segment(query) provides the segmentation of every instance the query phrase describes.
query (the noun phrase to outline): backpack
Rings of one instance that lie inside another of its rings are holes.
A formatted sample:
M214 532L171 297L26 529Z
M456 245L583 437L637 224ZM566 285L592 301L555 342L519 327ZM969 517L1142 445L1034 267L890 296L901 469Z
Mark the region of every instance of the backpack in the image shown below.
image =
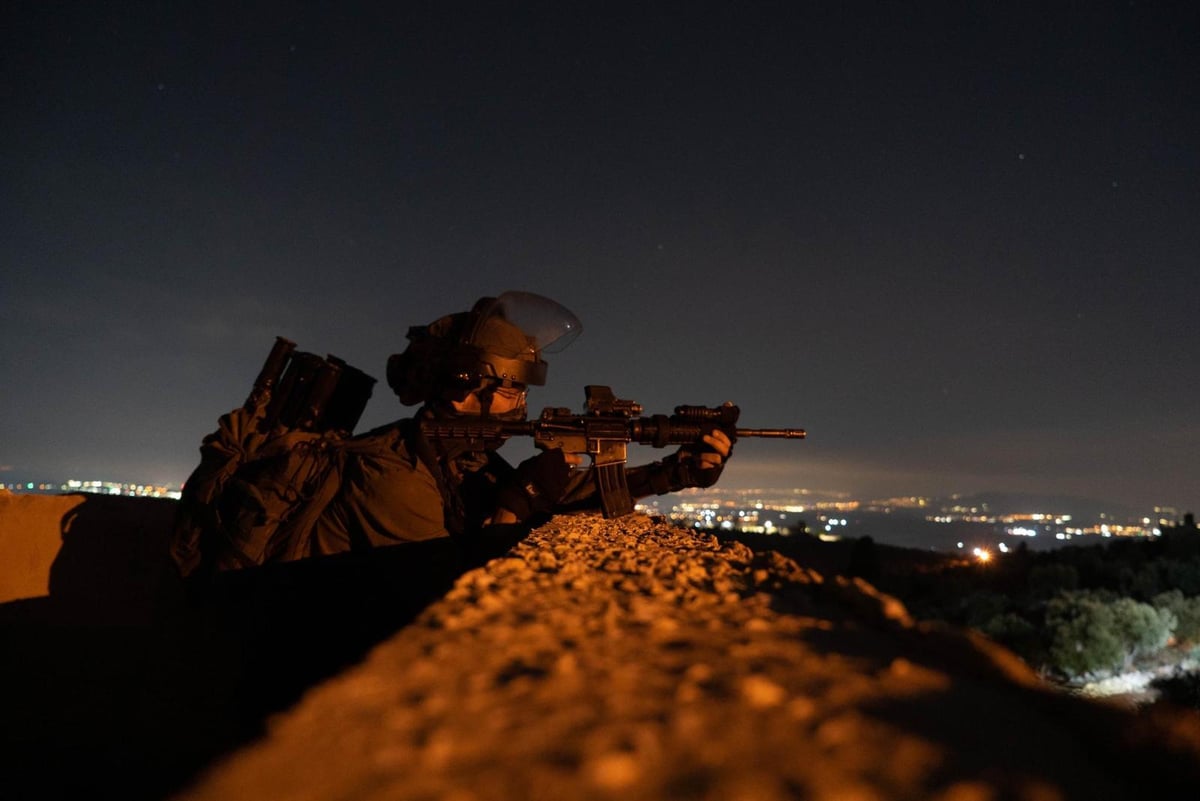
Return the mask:
M375 379L333 356L322 357L296 350L293 342L278 336L244 405L220 417L218 429L203 440L200 463L183 485L169 550L181 574L243 568L275 561L289 561L305 556L308 538L316 521L338 492L353 429L368 402Z

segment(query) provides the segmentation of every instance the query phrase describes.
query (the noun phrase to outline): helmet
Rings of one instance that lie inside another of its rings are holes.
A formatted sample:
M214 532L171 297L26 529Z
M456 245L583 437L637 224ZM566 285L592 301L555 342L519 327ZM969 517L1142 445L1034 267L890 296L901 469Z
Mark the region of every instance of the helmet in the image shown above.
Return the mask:
M544 384L548 364L540 358L543 351L558 352L581 333L582 325L572 312L549 298L526 292L506 292L497 297L481 298L470 311L443 316L428 325L410 327L407 336L411 343L404 352L389 357L387 371L388 383L404 405L411 405L436 400L461 401L471 392L486 385L523 387Z

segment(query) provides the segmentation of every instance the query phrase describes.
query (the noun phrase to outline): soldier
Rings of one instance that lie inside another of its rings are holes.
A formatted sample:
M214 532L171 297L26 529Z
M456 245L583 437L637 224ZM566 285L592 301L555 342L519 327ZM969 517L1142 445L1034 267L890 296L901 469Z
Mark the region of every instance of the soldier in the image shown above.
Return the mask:
M361 391L351 413L333 398L335 426L314 425L320 403L310 402L330 364L308 353L290 357L300 366L318 362L317 377L274 384L293 343L280 339L245 405L221 417L219 429L204 440L201 463L185 484L171 544L171 554L185 577L203 566L202 573L449 537L469 548L483 543L480 553L517 541L533 523L551 513L600 508L601 500L589 467L581 466L581 457L551 448L513 467L495 452L503 441L425 435L421 424L525 420L527 387L544 385L547 365L541 354L564 348L582 329L575 315L554 301L531 293L511 292L480 299L469 312L451 314L409 330L409 348L388 360L387 381L404 405L421 405L416 415L358 436L348 437L374 381L338 360L337 374L357 374ZM717 428L659 462L624 471L632 498L715 484L732 449L731 437Z
M408 349L388 359L387 381L404 405L422 404L414 418L396 422L363 436L384 446L351 453L345 465L340 491L315 524L310 553L327 554L367 547L450 536L471 539L507 524L525 523L552 512L599 508L595 486L579 456L549 449L512 467L495 450L501 443L423 437L418 423L422 420L525 420L528 387L544 385L547 368L542 352L558 352L578 335L582 326L572 313L550 299L528 293L508 292L497 298L481 298L469 312L447 315L428 325L410 328ZM719 476L733 444L725 433L716 429L699 444L687 446L660 462L626 471L633 497L670 492L693 486L711 486Z

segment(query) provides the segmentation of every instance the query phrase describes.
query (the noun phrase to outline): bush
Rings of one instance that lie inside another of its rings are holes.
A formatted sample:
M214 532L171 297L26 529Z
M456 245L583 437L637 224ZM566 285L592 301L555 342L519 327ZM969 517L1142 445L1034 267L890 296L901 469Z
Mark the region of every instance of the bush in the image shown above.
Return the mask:
M1047 605L1045 633L1048 640L1047 657L1048 667L1071 678L1078 678L1093 674L1115 670L1124 663L1125 649L1121 641L1110 606L1085 594L1069 594L1052 599Z
M1153 654L1165 648L1176 627L1176 617L1169 608L1158 608L1127 598L1107 599L1100 595L1082 592L1066 594L1050 601L1046 609L1047 658L1049 667L1073 679L1113 671L1130 665L1135 658Z
M1182 643L1195 644L1200 642L1200 596L1187 599L1179 589L1156 595L1152 602L1156 608L1169 610L1176 617L1176 624L1174 634L1177 640Z
M1158 609L1148 604L1138 602L1129 598L1121 598L1109 604L1116 633L1124 648L1126 667L1134 658L1153 654L1165 648L1174 631L1176 623L1175 615L1168 609Z

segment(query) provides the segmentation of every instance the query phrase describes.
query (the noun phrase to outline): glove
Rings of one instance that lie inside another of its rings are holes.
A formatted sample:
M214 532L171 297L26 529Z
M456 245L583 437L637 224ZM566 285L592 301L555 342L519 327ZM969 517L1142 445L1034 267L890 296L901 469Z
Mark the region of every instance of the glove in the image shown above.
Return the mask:
M520 463L512 474L497 490L497 506L513 512L519 520L523 521L534 515L549 512L565 492L571 471L571 465L567 463L562 449L552 448Z
M720 431L730 443L724 453L711 445L702 441L681 446L676 454L676 463L677 480L685 487L707 488L716 484L728 459L732 454L733 445L736 441L736 435L732 429L718 428L712 432ZM718 459L705 458L705 454L719 454Z

